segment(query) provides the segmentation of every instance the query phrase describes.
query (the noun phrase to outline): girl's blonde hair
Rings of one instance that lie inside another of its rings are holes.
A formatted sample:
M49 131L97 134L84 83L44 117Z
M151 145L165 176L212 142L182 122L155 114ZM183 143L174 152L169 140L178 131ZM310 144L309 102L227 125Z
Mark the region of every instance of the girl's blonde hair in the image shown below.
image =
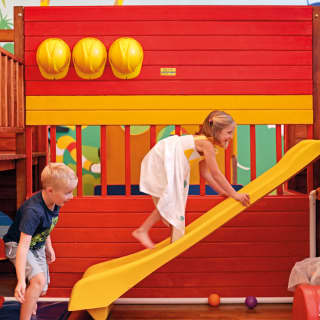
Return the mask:
M207 137L213 137L214 141L218 140L219 133L226 127L235 123L234 119L227 113L223 111L218 110L214 110L208 115L201 126L199 131L195 134L200 135L204 135Z
M43 170L41 174L41 178L42 188L44 189L48 187L58 188L65 187L65 186L70 187L68 186L75 188L77 184L78 180L78 179L74 171L69 167L63 163L49 163Z

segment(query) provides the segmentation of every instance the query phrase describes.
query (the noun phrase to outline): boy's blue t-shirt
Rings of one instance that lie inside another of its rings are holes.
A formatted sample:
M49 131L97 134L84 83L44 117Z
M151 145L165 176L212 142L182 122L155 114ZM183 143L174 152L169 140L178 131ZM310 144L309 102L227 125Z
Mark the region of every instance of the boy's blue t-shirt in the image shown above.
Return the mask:
M3 238L4 242L19 242L21 232L32 236L30 247L31 250L36 250L40 248L44 245L47 238L51 231L57 223L60 207L56 205L53 211L48 209L42 197L42 193L39 192L24 202L18 210L14 221L10 227L7 233Z

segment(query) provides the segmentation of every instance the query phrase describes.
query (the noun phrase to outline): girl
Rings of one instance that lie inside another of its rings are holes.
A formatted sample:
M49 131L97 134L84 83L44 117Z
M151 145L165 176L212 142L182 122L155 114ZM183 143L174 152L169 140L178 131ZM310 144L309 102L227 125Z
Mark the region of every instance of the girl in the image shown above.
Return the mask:
M198 162L199 166L200 174L212 188L222 195L231 197L240 202L245 206L249 206L249 195L236 192L222 173L219 168L216 159L216 155L215 144L226 148L232 138L236 124L231 116L225 112L216 110L211 112L204 121L200 131L193 135L176 136L171 136L158 142L148 153L143 160L141 165L140 184L140 190L152 196L155 206L155 208L141 226L131 234L147 248L153 248L154 244L151 240L148 233L150 229L155 223L161 219L167 225L172 227L172 242L178 239L184 234L185 224L185 209L189 186L190 165Z

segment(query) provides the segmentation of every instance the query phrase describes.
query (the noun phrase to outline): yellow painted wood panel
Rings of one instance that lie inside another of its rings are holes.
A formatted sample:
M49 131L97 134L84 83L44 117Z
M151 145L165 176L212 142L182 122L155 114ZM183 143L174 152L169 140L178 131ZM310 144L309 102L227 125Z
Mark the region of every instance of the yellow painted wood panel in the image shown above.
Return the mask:
M182 124L201 124L208 114L208 110L198 109L200 110L100 110L84 111L80 110L68 111L64 110L58 111L59 110L47 111L43 110L35 111L27 111L26 116L26 125L100 125L104 124L111 125L149 125L153 124L157 125ZM313 110L231 110L223 108L226 112L230 113L238 124L313 124Z
M286 109L312 110L312 95L190 95L192 96L185 95L181 96L177 95L145 95L139 96L26 96L26 110L107 110L116 108L128 110L137 109L146 109L150 110L159 109L179 109L206 109L210 110L215 109L227 109L231 110L246 109L265 109L269 110Z
M126 124L136 125L153 124L200 124L212 109L221 109L233 115L238 124L313 124L313 118L312 95L212 95L190 96L154 96L149 96L26 96L26 124L31 125L49 124L56 125L60 124L69 125L94 125L107 124L111 125Z

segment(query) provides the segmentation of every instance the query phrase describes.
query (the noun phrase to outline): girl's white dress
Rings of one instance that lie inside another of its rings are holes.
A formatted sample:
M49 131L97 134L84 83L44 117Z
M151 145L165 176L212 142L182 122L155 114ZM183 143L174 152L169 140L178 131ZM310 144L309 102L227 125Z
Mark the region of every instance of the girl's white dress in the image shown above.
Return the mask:
M151 195L159 199L156 205L161 216L173 226L174 241L179 238L185 233L185 210L189 187L190 167L190 163L194 160L203 158L196 150L193 135L178 136L174 135L159 141L147 154L144 158L141 164L140 185L140 191Z

